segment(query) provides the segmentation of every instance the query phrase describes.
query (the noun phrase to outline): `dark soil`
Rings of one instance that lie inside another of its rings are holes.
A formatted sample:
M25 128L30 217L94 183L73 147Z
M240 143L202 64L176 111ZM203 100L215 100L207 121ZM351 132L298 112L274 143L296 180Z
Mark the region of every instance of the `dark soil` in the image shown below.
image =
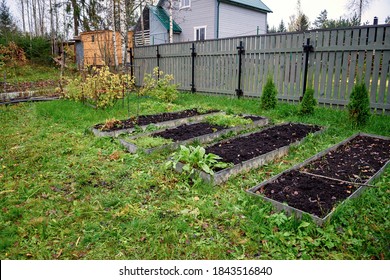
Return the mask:
M221 142L207 148L205 152L215 154L220 156L224 162L236 164L246 161L285 146L302 139L310 133L313 133L320 130L322 127L311 125L289 123L287 124L271 127L252 134Z
M390 140L385 140L373 137L363 136L359 136L354 138L349 142L341 146L334 151L330 152L325 156L313 162L303 169L307 172L324 176L353 182L364 182L371 177L382 168L385 163L390 159Z
M132 128L136 126L140 126L158 123L161 122L179 119L183 118L187 118L195 116L210 113L217 111L208 111L204 113L200 113L195 109L191 109L178 112L174 112L164 113L152 115L143 115L136 118L132 118L120 121L121 123L117 125L113 128L109 130L103 130L106 131L112 131L125 129ZM105 124L98 124L93 127L100 130Z
M212 125L208 123L202 123L190 124L185 124L175 128L169 129L159 133L152 134L153 137L160 137L168 139L172 139L174 141L182 141L190 139L196 137L209 134L225 129L226 128L222 126Z
M215 125L210 124L206 122L200 122L202 123L189 124L185 124L172 129L168 129L162 132L152 134L153 137L160 137L168 139L172 139L174 141L183 141L200 136L210 134L221 130L226 129L226 127ZM257 116L247 116L243 118L251 119L253 121L258 121L264 118Z
M373 137L363 136L357 136L347 143L328 153L322 157L302 167L300 171L292 171L279 176L276 180L261 187L257 192L282 203L286 203L290 206L315 215L321 218L325 217L333 208L338 203L344 200L348 197L359 187L358 183L366 182L370 178L383 167L390 158L390 140L385 140ZM318 177L314 175L324 176L329 178ZM303 172L307 172L315 175L307 174ZM340 180L345 181L349 182L340 182Z
M336 204L344 200L348 197L357 189L357 185L349 184L329 179L321 178L316 177L296 171L292 171L284 174L271 183L267 184L259 189L257 193L265 195L267 197L280 202L287 202L288 205L295 208L315 215L321 218L325 217L330 212Z

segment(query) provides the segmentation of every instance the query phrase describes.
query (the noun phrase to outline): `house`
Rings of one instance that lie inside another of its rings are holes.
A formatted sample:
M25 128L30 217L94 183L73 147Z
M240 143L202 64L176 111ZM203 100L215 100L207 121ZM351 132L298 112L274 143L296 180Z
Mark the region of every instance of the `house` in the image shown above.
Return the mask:
M223 38L240 36L265 34L267 30L267 14L273 12L260 0L160 0L156 6L148 5L143 11L143 30L140 20L135 27L135 35L136 45L152 45L169 43L170 15L172 11L173 25L173 42L181 42Z
M91 65L97 66L101 66L106 65L111 66L115 65L114 38L114 32L111 30L97 30L95 31L82 32L79 36L74 38L75 39L75 43L76 63L80 68ZM118 64L123 64L123 55L126 50L123 49L123 42L121 34L116 30L116 53ZM133 48L133 31L128 32L129 43L128 49Z

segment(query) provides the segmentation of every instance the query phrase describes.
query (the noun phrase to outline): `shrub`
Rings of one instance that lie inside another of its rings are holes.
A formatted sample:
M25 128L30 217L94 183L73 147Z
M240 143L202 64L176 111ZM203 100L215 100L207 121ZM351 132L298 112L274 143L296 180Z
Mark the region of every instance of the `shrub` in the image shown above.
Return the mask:
M174 79L173 75L165 74L156 67L155 67L152 74L147 74L144 79L143 86L140 91L140 95L145 95L147 94L151 96L155 97L159 100L170 103L176 100L178 95L177 84L173 84L172 82Z
M354 125L359 126L366 124L369 118L370 114L370 104L368 91L363 80L362 82L357 82L354 86L351 93L350 98L349 104L347 106L349 114L350 119Z
M80 77L69 81L65 91L61 94L66 98L78 101L87 101L92 104L97 108L105 108L113 105L116 100L123 97L125 91L134 89L134 79L127 75L122 75L111 73L106 65L104 68L98 68L94 67L91 74L89 74L84 78Z
M267 81L263 89L262 95L261 98L261 108L266 110L273 109L276 107L277 101L277 90L273 81L271 77L268 77Z
M302 115L309 115L314 113L314 110L317 104L317 100L314 97L314 89L310 88L308 88L305 92L305 93L299 107L299 114Z

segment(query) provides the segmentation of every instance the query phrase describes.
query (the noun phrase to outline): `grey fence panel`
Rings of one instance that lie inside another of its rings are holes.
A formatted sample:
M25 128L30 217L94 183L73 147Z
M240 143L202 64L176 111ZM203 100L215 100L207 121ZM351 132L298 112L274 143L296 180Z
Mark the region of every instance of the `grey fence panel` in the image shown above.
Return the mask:
M142 85L143 78L147 73L151 73L158 62L161 70L165 73L174 75L175 81L181 90L190 90L192 82L192 66L191 47L194 42L196 55L195 60L195 81L194 85L197 91L204 92L235 95L238 88L239 68L239 57L237 48L242 40L245 52L242 56L242 64L241 87L245 96L260 97L265 83L269 76L273 79L278 90L278 98L282 100L298 101L302 94L305 55L302 47L308 37L315 50L309 54L309 62L307 86L313 88L317 99L319 103L340 106L344 106L348 103L350 94L357 79L364 80L370 93L371 108L381 111L390 111L390 24L329 30L313 30L302 33L283 33L193 42L159 45L160 58L157 60L157 46L137 47L134 52L135 76L137 80L137 85Z

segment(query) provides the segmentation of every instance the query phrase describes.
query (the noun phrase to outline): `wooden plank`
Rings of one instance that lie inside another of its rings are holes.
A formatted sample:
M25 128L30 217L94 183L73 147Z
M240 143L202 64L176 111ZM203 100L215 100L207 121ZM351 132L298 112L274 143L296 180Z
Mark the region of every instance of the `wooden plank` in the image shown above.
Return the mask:
M384 103L386 99L386 87L390 87L389 84L389 78L388 76L390 56L390 50L386 51L384 51L383 56L383 58L381 68L380 88L379 90L378 103ZM386 45L390 46L390 28L386 28L385 33L385 37L383 43L385 45ZM390 104L390 98L388 95L387 98Z
M290 59L290 68L289 89L290 87L288 95L291 97L291 96L295 96L296 84L296 78L297 60L297 56L296 52L292 51L291 50ZM297 46L298 42L298 38L297 34L292 34L292 46L293 48Z
M282 61L282 54L279 50L281 49L281 45L283 44L282 39L283 41L283 35L273 37L275 38L275 71L274 69L275 75L275 81L274 79L275 85L280 96L281 92L282 86L281 69L283 66L284 61Z
M321 71L321 78L319 79L320 83L320 89L319 94L322 98L326 98L326 87L328 67L329 53L325 51L322 51L322 56ZM323 46L329 46L331 32L329 31L324 31L323 38Z
M382 51L375 51L373 52L374 56L374 61L372 71L372 79L370 95L370 102L375 103L377 99L378 95L377 91L379 78L379 74L381 67L381 61L383 53ZM384 30L383 28L377 28L376 30L375 28L376 37L374 45L375 47L378 46L378 47L382 45Z
M317 99L321 96L320 92L319 88L320 89L319 85L320 83L320 79L321 75L320 74L322 61L322 53L321 51L317 51L317 47L320 46L322 46L323 42L323 36L324 32L323 31L319 31L317 35L316 42L314 47L315 49L315 58L314 62L315 64L314 83L313 89L314 89L315 98Z
M364 80L368 89L370 89L371 85L372 70L374 57L374 50L370 50L366 52L366 62L364 70L365 74L365 78ZM368 45L373 45L375 41L375 29L373 28L367 28L368 36L367 46Z
M335 54L336 53L332 52L329 55L329 59L327 77L327 85L326 89L325 98L330 99L334 98L333 97L334 74L335 58ZM330 46L332 46L336 45L337 37L337 30L332 30L330 36Z
M344 51L343 54L342 62L342 66L341 70L342 72L342 76L340 90L340 100L345 100L346 92L347 81L348 75L348 66L350 54L350 51ZM350 46L351 42L351 37L352 33L351 30L345 30L345 38L344 45L346 46Z
M350 63L349 71L348 88L348 93L347 91L348 99L351 92L355 82L355 77L357 58L357 52L355 51L356 52L351 52ZM360 34L359 36L360 30L361 29L357 29L357 28L353 30L353 34L352 45L354 46L358 46L359 44Z
M333 98L335 99L339 99L340 97L340 90L339 85L340 87L341 73L341 67L342 63L343 53L342 51L336 53L335 62L334 82ZM337 44L338 46L342 46L344 41L345 35L345 31L343 30L338 30L337 40Z
M302 96L302 83L303 79L304 63L304 54L303 56L302 48L300 52L297 52L297 65L296 78L297 84L296 82L297 87L295 92L295 96L297 97ZM300 33L299 35L298 33L298 45L302 45L301 46L305 43L304 40L304 33Z
M289 88L291 85L290 75L291 73L291 52L286 52L285 54L285 58L284 77L284 86L282 94L284 96L288 96L289 92ZM291 46L292 42L292 35L290 34L286 34L286 47L288 50Z

